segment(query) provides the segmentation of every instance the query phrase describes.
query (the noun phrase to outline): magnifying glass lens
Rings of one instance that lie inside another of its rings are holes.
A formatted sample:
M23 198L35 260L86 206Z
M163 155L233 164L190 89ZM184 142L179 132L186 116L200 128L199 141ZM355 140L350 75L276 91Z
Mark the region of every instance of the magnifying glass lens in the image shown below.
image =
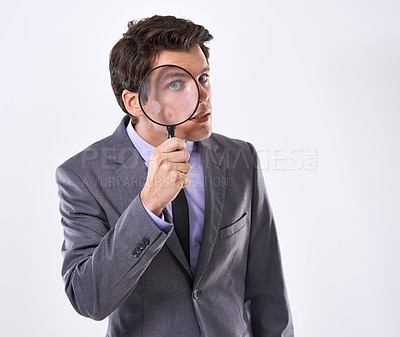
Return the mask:
M148 73L141 84L139 92L139 101L143 111L149 119L158 124L166 126L172 126L180 124L186 121L193 115L197 108L199 100L199 90L197 84L191 74L184 69L177 66L167 65L153 69L150 73Z

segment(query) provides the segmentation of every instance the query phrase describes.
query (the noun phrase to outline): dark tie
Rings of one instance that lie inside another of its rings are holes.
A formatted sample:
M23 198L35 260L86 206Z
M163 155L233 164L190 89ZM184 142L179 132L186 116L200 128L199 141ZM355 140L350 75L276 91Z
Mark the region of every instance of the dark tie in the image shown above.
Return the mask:
M182 246L182 247L190 266L190 257L189 234L189 216L188 205L186 197L183 189L181 189L176 198L172 202L173 221L175 230L177 234L179 240Z

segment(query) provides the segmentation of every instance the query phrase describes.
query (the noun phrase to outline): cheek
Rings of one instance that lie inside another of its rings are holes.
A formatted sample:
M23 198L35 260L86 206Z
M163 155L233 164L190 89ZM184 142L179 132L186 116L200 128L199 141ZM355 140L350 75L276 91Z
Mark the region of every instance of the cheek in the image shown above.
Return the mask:
M159 125L154 123L150 121L150 122L152 125L154 132L160 135L165 135L166 138L167 136L167 128L164 126Z
M211 117L210 120L206 123L198 124L200 123L190 122L184 123L181 125L177 126L176 131L176 135L180 138L182 138L193 141L199 141L209 137L211 133L212 128L211 123Z

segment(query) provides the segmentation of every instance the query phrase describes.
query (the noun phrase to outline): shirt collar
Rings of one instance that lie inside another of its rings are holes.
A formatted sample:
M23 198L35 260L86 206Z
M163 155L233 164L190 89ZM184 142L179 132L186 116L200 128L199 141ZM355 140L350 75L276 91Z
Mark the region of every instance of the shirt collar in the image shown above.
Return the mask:
M153 146L147 142L137 133L132 124L130 120L126 128L127 133L131 141L145 162L145 163L148 167L149 160L152 153L155 148L154 146ZM189 152L190 155L194 147L194 142L192 141L186 141L186 146L185 150Z

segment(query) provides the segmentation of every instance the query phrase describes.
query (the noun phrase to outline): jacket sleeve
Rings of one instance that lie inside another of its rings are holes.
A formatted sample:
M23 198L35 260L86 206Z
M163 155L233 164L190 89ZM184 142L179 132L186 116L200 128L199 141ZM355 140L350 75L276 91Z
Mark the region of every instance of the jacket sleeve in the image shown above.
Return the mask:
M65 291L71 303L78 313L96 320L104 319L118 307L129 295L134 289L140 278L153 259L163 246L171 233L172 229L165 233L156 226L144 208L139 196L135 197L119 218L115 225L111 229L104 211L79 176L70 169L61 165L56 172L56 181L59 189L61 220L64 233L64 240L62 248L63 259L62 274L65 284Z
M271 208L268 199L259 159L257 154L253 145L249 143L251 149L253 154L253 189L251 219L251 227L246 278L245 299L245 306L250 319L254 336L261 337L294 337L294 332L290 309L285 286L280 253L274 220Z

